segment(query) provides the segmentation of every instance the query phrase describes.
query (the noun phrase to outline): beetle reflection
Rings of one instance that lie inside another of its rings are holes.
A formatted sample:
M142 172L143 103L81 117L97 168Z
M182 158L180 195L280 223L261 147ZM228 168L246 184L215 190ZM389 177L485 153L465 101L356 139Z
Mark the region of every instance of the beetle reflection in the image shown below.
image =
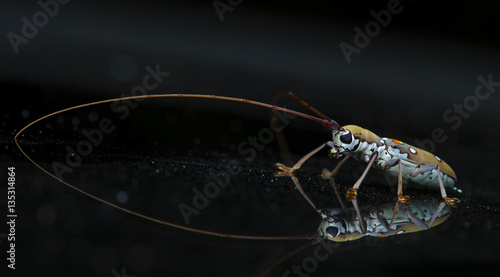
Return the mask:
M374 206L373 205L359 206L356 199L350 200L352 207L346 207L343 202L337 189L332 173L324 171L324 178L329 179L342 208L326 209L317 209L315 204L307 195L302 188L297 177L290 173L279 173L278 175L290 176L296 187L302 195L316 211L320 214L322 219L316 232L303 236L302 238L311 240L309 242L282 257L269 267L262 275L263 277L284 260L310 246L319 243L318 247L324 247L324 240L326 239L335 242L344 242L356 240L366 236L385 237L427 230L440 224L447 220L451 214L453 207L440 199L414 199L410 201L400 201L399 199L395 201ZM290 275L292 271L288 270L282 276Z
M399 201L391 202L375 206L369 205L359 207L357 200L352 200L352 207L345 207L336 188L334 179L330 178L337 197L342 205L341 209L336 208L332 209L317 209L315 205L305 193L302 188L297 177L292 174L287 174L291 178L302 195L309 203L321 216L322 220L317 231L317 236L316 240L327 239L337 242L342 242L355 240L365 236L385 237L396 235L409 233L426 230L442 223L450 217L452 211L452 207L444 202L437 199L414 199L409 202L404 204Z
M425 199L421 200L413 200L408 204L403 205L390 203L383 204L376 207L372 206L366 206L359 208L356 203L354 207L342 210L324 209L321 212L322 220L318 229L318 235L333 241L340 242L355 240L365 236L369 236L384 237L426 230L430 228L438 225L445 221L451 215L451 207L440 201L433 199Z

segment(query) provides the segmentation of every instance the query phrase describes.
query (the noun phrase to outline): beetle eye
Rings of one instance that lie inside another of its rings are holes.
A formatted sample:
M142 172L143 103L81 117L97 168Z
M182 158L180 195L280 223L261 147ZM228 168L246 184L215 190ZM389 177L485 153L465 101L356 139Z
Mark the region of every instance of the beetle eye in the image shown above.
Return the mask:
M338 231L338 228L330 226L331 227L327 227L326 230L326 232L333 237L337 237L339 229Z
M350 144L352 141L352 136L350 131L345 132L347 133L341 135L340 137L340 141L345 144Z

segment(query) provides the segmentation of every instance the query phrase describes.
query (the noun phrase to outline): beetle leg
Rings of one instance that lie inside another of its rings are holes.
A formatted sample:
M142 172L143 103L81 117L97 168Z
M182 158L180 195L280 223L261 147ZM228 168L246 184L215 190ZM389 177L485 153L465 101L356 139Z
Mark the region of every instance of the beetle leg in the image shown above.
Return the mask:
M425 165L421 165L410 175L412 178L420 174L427 173L425 172L431 171L437 167L439 167L435 164L427 164Z
M398 167L398 177L397 188L398 202L400 202L404 204L408 204L410 200L410 197L408 196L403 195L402 188L403 181L402 178L401 160L399 159L393 159L386 162L382 165L382 169L386 169L397 165Z
M348 160L350 156L348 155L342 159L332 171L328 171L327 169L323 169L322 172L323 178L330 178L336 175L344 163Z
M375 152L372 154L367 166L364 171L360 177L351 189L350 187L346 192L346 196L349 200L353 200L356 199L357 195L357 189L359 188L367 173L371 167L374 161L377 157L378 156L378 152Z
M292 179L295 185L303 197L304 198L306 199L313 208L315 210L319 212L319 211L316 207L316 206L312 201L307 195L302 188L300 184L298 179L292 174L290 174L290 176Z
M396 203L394 209L393 215L389 224L389 228L391 228L392 227L396 216L399 210L401 203L400 201L396 201Z
M398 201L404 204L408 204L410 200L410 197L408 196L403 195L402 188L402 184L403 182L402 177L401 160L398 160L398 187L397 191L398 197Z
M383 216L383 212L382 211L378 211L376 214L376 216L380 223L383 227L386 230L383 232L387 232L390 228L390 227L389 223L388 223L386 218Z
M436 169L437 171L438 180L442 197L446 203L452 206L455 206L458 201L458 198L447 197L446 191L443 183L439 166L435 164L428 164L426 165L422 165L414 171L411 175L411 177L414 177L420 174Z
M332 173L338 171L338 169L342 163L346 161L348 156L346 156L336 167L333 172L328 171L327 169L323 169L322 174L324 179L329 179L335 194L341 205L343 210L346 208L343 202L337 187L337 185Z
M452 206L456 206L457 202L458 202L458 198L448 197L447 196L442 179L440 170L439 166L436 166L437 168L438 179L441 191L442 198L443 198L446 203Z
M360 227L363 234L365 234L367 230L366 227L366 223L364 218L361 213L356 199L354 199L353 198L352 203L354 207L358 218L360 223Z
M425 230L431 228L435 220L441 211L442 211L446 204L445 202L441 202L434 212L432 217L428 223L427 225L421 220L416 217L409 209L410 208L405 207L406 213L409 219L416 225L420 227Z
M327 146L333 145L333 142L329 141L324 143L318 147L307 154L303 157L292 167L288 167L280 163L276 163L276 166L281 170L287 173L291 173L300 168L303 163L308 159L326 146L329 145Z
M396 165L400 162L400 159L392 159L390 160L385 162L381 167L384 171L385 170Z
M436 210L428 224L428 228L432 227L432 225L440 212L441 212L443 208L444 208L446 204L445 202L441 202L437 209Z
M415 214L410 211L409 207L405 206L404 207L407 216L410 220L410 221L419 227L425 230L429 229L430 228L430 224L429 226L425 225L425 223L421 220L415 216Z

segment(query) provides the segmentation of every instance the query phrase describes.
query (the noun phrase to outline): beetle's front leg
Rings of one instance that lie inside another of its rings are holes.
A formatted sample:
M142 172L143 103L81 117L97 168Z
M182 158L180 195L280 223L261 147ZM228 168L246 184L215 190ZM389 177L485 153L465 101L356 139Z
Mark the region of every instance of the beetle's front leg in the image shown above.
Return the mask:
M346 198L350 200L352 200L356 199L357 195L357 191L365 177L372 165L374 161L378 156L378 152L375 152L372 154L367 166L364 171L360 177L351 189L350 187L346 192Z
M403 195L402 188L402 184L403 182L402 177L401 160L399 159L393 159L386 162L382 165L382 169L385 170L389 168L397 165L398 167L398 179L397 188L398 202L400 202L404 204L408 204L410 200L410 196Z

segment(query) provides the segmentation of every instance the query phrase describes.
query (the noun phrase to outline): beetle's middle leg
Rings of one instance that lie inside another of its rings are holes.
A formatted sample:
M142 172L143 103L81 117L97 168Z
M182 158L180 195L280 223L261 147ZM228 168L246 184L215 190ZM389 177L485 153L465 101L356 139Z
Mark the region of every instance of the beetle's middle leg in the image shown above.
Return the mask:
M397 165L398 167L398 179L397 188L398 202L400 202L404 204L408 204L410 200L410 196L403 195L402 188L403 181L402 178L401 160L399 159L393 159L386 162L381 166L384 170L386 169Z
M328 169L323 169L322 172L323 178L331 178L336 175L342 166L350 157L349 154L342 159L332 171L326 170Z
M337 197L342 207L342 209L345 209L345 206L341 198L335 181L333 177L335 176L342 166L350 157L351 156L347 155L340 161L332 171L325 169L322 170L322 175L324 179L329 179L332 186Z

